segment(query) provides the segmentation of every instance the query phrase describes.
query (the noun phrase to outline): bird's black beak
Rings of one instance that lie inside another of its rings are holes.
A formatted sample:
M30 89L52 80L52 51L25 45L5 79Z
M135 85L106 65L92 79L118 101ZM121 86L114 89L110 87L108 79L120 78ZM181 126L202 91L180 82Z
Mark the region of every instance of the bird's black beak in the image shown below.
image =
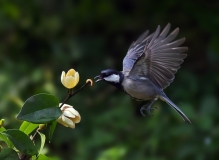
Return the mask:
M99 75L93 78L97 80L94 82L98 82L104 79L100 76L102 75Z

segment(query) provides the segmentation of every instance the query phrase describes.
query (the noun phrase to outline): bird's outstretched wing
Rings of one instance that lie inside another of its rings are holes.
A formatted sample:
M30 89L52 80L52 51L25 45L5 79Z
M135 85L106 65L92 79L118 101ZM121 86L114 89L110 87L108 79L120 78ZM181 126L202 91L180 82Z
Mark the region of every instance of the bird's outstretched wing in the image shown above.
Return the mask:
M128 50L127 54L123 60L123 73L127 76L134 78L149 78L155 85L161 89L166 88L173 80L175 76L174 75L180 67L183 62L183 60L186 56L186 54L181 54L189 49L186 47L178 47L186 40L183 38L173 41L179 32L179 28L177 28L172 32L168 35L170 28L170 24L168 24L160 34L160 26L158 26L155 32L149 35L149 31L144 32L136 41L132 43Z

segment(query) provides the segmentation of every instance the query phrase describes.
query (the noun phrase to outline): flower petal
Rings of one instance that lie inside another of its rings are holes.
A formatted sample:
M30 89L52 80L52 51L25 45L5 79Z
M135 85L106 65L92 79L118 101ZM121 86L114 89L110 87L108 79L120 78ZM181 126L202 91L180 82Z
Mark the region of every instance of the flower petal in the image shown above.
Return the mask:
M62 116L64 115L60 116L57 120L57 122L61 124L66 127L68 127L68 126L64 121L63 123Z
M71 112L66 109L63 113L66 117L73 118L75 118L75 116L76 115L72 114L72 112Z
M71 108L70 108L65 109L71 112L71 113L77 116L79 115L78 111L76 111L73 107Z
M75 72L77 72L73 69L71 69L67 72L66 76L74 76Z
M67 126L71 128L75 128L75 126L74 122L70 119L64 116L62 116L62 120L66 125L67 123Z
M67 108L72 108L74 107L68 104L64 104L60 109L63 111L64 110ZM62 104L63 103L59 103L59 108Z
M71 120L75 123L79 123L81 120L81 116L80 115L78 116L74 117L76 118L71 118Z
M78 84L79 80L80 77L78 72L77 71L74 75L75 81L75 86Z
M71 76L67 76L64 81L64 84L63 84L65 87L70 89L74 87L75 85L75 81L74 77Z
M61 76L61 81L64 86L63 82L65 77L65 72L63 70Z

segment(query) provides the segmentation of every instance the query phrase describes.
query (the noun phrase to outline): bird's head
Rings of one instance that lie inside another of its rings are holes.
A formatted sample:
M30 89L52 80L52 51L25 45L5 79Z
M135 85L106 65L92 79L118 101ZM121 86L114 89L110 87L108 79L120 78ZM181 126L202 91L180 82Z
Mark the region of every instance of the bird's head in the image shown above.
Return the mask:
M107 69L102 71L101 71L100 75L96 76L95 79L98 79L94 82L102 81L101 80L105 81L110 84L114 86L119 89L122 89L123 91L123 88L121 84L124 78L124 77L123 73L112 69Z

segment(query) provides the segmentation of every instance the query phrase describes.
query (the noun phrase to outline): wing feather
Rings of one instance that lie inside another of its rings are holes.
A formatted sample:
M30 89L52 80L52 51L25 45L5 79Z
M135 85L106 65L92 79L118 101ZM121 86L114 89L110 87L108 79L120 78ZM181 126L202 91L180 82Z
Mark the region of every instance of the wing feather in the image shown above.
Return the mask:
M178 47L185 42L185 38L183 38L173 41L179 33L179 28L177 28L168 35L170 28L170 24L167 25L160 34L160 26L158 26L155 32L149 35L149 31L144 32L137 40L137 41L132 43L128 51L128 52L123 61L123 72L125 76L129 76L135 78L139 78L143 76L150 79L155 85L162 89L166 88L173 80L175 77L174 75L180 67L183 62L183 60L187 55L183 53L189 49L186 47Z
M149 48L154 44L155 40L159 34L160 32L160 26L158 26L154 34L153 35L152 39L151 40L147 46ZM158 37L158 39L159 39L159 38Z

